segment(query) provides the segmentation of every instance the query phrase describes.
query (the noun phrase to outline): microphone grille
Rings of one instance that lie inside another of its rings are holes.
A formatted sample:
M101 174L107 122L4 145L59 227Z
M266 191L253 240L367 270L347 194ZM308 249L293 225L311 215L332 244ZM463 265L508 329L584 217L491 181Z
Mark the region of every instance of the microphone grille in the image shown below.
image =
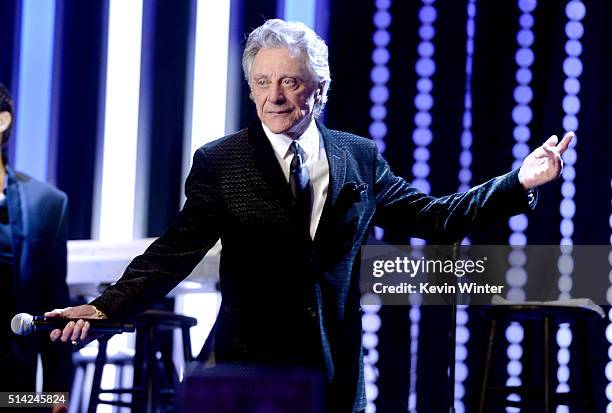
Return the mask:
M33 329L33 318L30 314L24 313L19 313L14 316L11 321L11 328L13 332L18 335L27 335L31 333Z

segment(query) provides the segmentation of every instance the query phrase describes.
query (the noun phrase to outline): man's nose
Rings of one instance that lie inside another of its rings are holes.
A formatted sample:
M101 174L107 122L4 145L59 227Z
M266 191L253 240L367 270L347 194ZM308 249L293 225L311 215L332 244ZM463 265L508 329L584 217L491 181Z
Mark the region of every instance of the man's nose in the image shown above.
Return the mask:
M273 84L270 88L268 98L268 100L274 103L283 103L285 99L282 88L278 85L277 84Z

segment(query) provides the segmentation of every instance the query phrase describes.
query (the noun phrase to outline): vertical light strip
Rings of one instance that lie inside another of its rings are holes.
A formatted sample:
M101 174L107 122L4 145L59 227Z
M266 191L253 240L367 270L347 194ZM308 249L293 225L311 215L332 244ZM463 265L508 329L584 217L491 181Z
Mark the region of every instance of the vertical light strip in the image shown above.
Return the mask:
M417 390L418 368L418 344L420 329L420 322L421 314L419 304L411 304L409 313L410 325L410 361L409 384L408 406L407 411L410 413L417 413Z
M463 119L462 118L463 128L461 139L460 169L458 177L460 184L458 190L461 192L467 191L470 187L472 176L471 166L472 162L472 154L471 149L473 138L471 127L472 127L472 100L471 89L473 69L474 46L475 30L476 4L476 0L468 0L467 9L466 36L466 64L465 68L466 76ZM465 243L469 243L468 239Z
M185 176L188 171L193 153L201 146L226 134L226 105L229 37L230 23L230 1L204 0L198 0L196 8L196 23L194 69L192 113L191 122L191 136L189 153L185 158L186 167Z
M472 158L471 148L472 144L472 98L471 91L473 68L476 8L476 0L468 0L467 7L466 32L466 59L465 72L466 76L463 119L463 129L461 137L460 169L458 177L460 183L458 191L462 192L469 190L472 174L471 170ZM469 372L466 362L468 354L467 342L469 341L469 330L467 326L469 316L466 305L458 305L456 314L457 328L455 354L455 398L454 405L456 413L465 413L465 405L463 401L465 390L464 382L467 378ZM461 244L470 245L470 239L466 236Z
M582 50L582 45L580 41L584 32L584 28L581 22L586 12L585 5L579 0L571 0L566 4L565 13L568 19L565 28L567 38L565 49L567 56L563 63L563 71L566 77L564 84L565 95L562 102L562 107L565 114L563 121L565 132L577 130L579 125L577 116L580 109L580 101L578 95L580 88L579 78L582 72L582 63L580 57ZM561 188L563 198L560 205L560 211L562 218L560 225L561 241L561 254L558 261L558 268L560 275L558 283L560 299L571 299L573 260L572 251L574 227L573 219L575 215L576 206L574 201L575 189L574 183L577 154L575 147L577 143L576 136L563 156L564 163L563 180ZM562 393L569 392L570 368L569 370L570 353L569 348L572 341L572 332L568 324L561 324L557 334L557 344L559 345L557 378L558 382L557 392ZM569 412L569 406L558 406L557 413Z
M287 21L298 21L302 22L307 26L314 30L316 29L316 0L284 0L284 5L282 18Z
M379 358L379 354L377 350L378 342L378 332L382 323L379 313L381 307L380 296L372 294L364 298L368 304L362 306L363 313L362 318L362 343L364 351L364 377L367 403L365 413L376 413L376 407L375 403L380 391L376 383L379 375L377 364Z
M469 319L466 305L457 305L457 328L456 332L455 363L455 396L454 407L456 413L463 413L466 411L463 399L465 395L465 387L464 383L468 376L469 371L466 362L468 355L468 350L467 346L470 336L470 332L467 326Z
M422 0L423 4L419 11L419 19L420 23L419 32L420 39L417 50L418 58L415 66L415 70L418 77L417 84L417 94L414 100L414 104L417 111L414 119L415 127L412 136L413 141L416 147L414 153L414 163L412 171L415 178L412 183L415 187L428 195L431 189L427 178L430 172L428 161L430 157L428 146L433 141L433 135L430 128L432 119L430 112L434 103L432 94L433 84L431 79L435 72L436 66L433 58L435 49L433 42L435 34L434 23L437 17L437 12L433 5L434 0Z
M133 239L138 120L140 83L142 19L143 5L141 0L110 0L109 8L106 89L100 209L99 239L105 241L124 241Z
M372 84L370 91L370 99L372 103L370 111L371 122L369 128L369 134L376 144L379 152L384 153L386 146L384 140L387 134L387 127L386 123L387 111L386 104L389 97L389 90L387 86L390 76L390 72L387 65L390 59L389 45L391 40L389 29L392 18L389 10L391 6L391 0L375 0L376 10L373 16L373 22L375 29L372 39L374 47L372 58L373 66L370 73ZM368 297L369 302L378 302L378 304L362 306L364 314L362 318L364 357L364 373L367 403L366 413L374 413L376 409L375 402L378 396L378 388L376 383L378 376L378 371L376 365L378 358L377 346L378 342L377 333L381 325L379 296ZM378 240L383 238L384 233L381 228L375 227L375 235Z
M608 402L606 412L612 411L612 308L608 312L609 323L605 331L606 339L610 345L608 349L608 362L605 368L605 375L608 382L605 392ZM609 274L609 280L611 284L607 292L607 300L608 304L612 305L612 249L608 256L608 261L611 268ZM610 237L610 244L612 247L612 209L609 217ZM612 180L611 178L610 183L611 195L612 193ZM611 206L612 204L612 196L611 198Z
M40 180L47 181L50 132L51 101L53 74L53 57L56 1L52 0L47 1L23 0L21 15L21 36L18 85L16 100L15 143L15 156L14 163L15 167Z
M434 58L435 48L433 42L435 34L434 24L438 13L433 5L434 0L422 0L422 5L418 12L419 22L419 42L417 48L418 59L415 65L415 71L418 78L416 86L417 94L414 99L414 104L417 112L414 119L415 127L412 136L415 147L412 171L415 178L412 183L416 188L427 194L430 194L430 185L427 179L430 171L428 161L430 157L428 146L432 141L433 135L430 128L432 119L430 112L434 102L432 94L433 84L431 79L436 69ZM417 412L417 381L418 347L421 314L420 309L420 296L412 293L410 316L411 325L410 364L410 381L408 405L408 411L412 413ZM418 255L418 246L423 245L425 241L411 237L410 244L416 247L413 253Z
M513 169L519 168L523 160L530 152L528 144L531 134L529 127L532 117L532 111L530 106L533 96L533 91L530 85L532 78L531 66L535 57L531 47L534 41L534 34L532 30L534 22L533 12L537 5L537 0L518 0L518 6L521 13L519 17L519 30L516 37L518 49L515 55L515 61L518 67L516 73L517 85L514 90L515 107L512 112L512 118L515 124L513 135L515 142L512 149L514 160L512 165ZM507 298L514 301L525 301L525 293L523 289L527 280L527 274L524 267L526 260L524 248L527 243L525 232L528 226L528 218L524 213L510 218L508 222L511 233L508 244L513 248L508 257L509 269L506 275L506 280L509 287ZM522 343L524 335L523 326L519 323L512 323L506 330L506 338L509 344L507 354L509 361L507 365L507 386L517 387L521 385L522 364L521 360L523 352ZM520 401L520 394L510 394L507 400ZM507 408L506 411L520 411L516 408Z

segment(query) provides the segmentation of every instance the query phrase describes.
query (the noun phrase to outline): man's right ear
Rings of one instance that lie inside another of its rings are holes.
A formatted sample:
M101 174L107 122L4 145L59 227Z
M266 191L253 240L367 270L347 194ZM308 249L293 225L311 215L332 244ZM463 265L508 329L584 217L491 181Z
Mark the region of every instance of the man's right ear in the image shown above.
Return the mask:
M12 121L12 117L10 112L4 111L0 113L0 133L4 133L10 126Z

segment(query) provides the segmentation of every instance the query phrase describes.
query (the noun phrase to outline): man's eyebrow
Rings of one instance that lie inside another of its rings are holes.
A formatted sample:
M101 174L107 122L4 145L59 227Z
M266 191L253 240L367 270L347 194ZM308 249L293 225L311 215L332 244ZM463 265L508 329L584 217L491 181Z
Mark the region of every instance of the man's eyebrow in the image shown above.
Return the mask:
M300 80L303 80L303 77L298 74L291 74L287 73L285 74L281 74L277 77L280 79L288 78L292 78ZM269 76L264 74L258 73L254 74L253 73L253 78L256 79L269 78Z

